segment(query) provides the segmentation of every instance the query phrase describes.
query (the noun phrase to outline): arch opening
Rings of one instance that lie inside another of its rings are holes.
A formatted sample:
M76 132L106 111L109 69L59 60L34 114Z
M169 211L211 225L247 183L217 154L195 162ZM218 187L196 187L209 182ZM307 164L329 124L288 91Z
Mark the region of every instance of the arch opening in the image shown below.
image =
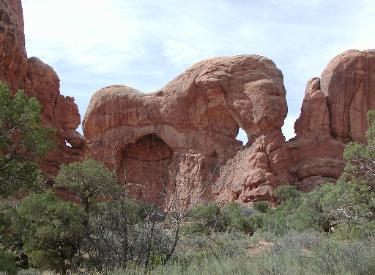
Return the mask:
M120 181L125 183L125 187L130 196L135 199L155 203L159 205L163 204L164 200L164 189L168 183L169 175L169 170L168 168L172 160L173 152L171 148L158 136L155 134L150 134L140 138L134 143L128 144L122 152L120 170L117 174L121 177Z
M247 145L249 141L248 138L248 137L245 131L241 128L239 128L236 138L236 140L242 142L243 145Z
M65 146L69 148L73 148L73 147L70 142L69 142L66 140L64 140L65 144Z

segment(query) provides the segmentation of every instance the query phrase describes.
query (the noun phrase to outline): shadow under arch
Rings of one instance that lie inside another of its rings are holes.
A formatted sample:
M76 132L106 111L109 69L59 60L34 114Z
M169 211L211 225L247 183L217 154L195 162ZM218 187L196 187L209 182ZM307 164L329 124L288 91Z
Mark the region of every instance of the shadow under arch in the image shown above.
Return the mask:
M164 202L164 198L163 193L165 188L168 183L169 175L169 165L172 163L173 151L157 134L148 134L136 140L136 142L128 144L122 151L121 162L117 175L122 179L121 182L125 182L125 188L131 197L138 200L155 203L161 206Z

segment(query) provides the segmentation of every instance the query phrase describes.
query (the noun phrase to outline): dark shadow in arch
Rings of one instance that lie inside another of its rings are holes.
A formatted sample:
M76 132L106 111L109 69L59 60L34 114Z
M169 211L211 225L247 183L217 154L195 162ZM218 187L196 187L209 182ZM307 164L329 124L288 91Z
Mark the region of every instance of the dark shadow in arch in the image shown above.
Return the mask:
M172 149L158 136L155 134L150 134L140 138L134 143L129 144L123 149L120 169L117 174L122 178L126 185L126 189L130 196L138 200L155 203L159 205L163 204L164 201L163 194L165 187L168 183L169 171L168 167L172 161L173 153Z

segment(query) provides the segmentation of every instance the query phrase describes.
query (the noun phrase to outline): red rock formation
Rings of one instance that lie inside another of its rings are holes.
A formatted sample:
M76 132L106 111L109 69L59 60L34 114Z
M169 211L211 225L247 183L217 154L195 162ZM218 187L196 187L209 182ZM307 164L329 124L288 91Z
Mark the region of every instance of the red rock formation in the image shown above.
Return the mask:
M13 91L20 89L25 90L26 94L37 98L41 104L42 108L42 119L43 123L52 128L56 129L56 136L57 148L48 154L43 160L40 165L43 171L50 176L56 174L61 163L66 163L80 159L82 155L83 139L76 131L76 129L80 123L80 117L77 106L72 97L65 97L60 94L59 87L59 78L52 68L36 58L27 58L25 44L22 7L20 0L0 0L0 81L7 83ZM66 142L71 144L72 148L66 146Z
M375 50L362 51L354 50L350 50L339 55L333 59L322 73L321 80L322 92L326 95L329 109L331 132L334 137L345 142L353 140L355 141L364 142L365 138L365 133L368 127L366 116L368 110L375 109Z
M301 190L308 191L323 183L336 180L341 174L345 164L342 157L346 141L363 141L366 128L365 118L368 110L375 108L374 51L349 51L335 58L322 73L322 80L314 78L308 82L300 116L295 125L296 137L287 143L280 130L287 110L281 73L270 60L259 56L241 56L209 59L198 63L154 94L143 94L136 90L125 86L114 86L102 89L93 96L84 120L84 132L88 142L87 155L102 161L117 172L120 181L124 183L130 194L138 199L151 201L162 204L165 196L170 199L177 193L180 206L187 207L203 201L214 200L223 202L236 201L246 203L261 199L272 200L272 191L275 186L288 183L297 185ZM234 139L240 127L244 129L251 141L244 147Z
M317 185L330 181L335 181L341 174L345 164L342 158L343 151L346 143L350 141L365 142L365 133L368 127L366 116L368 110L375 109L375 51L362 51L350 50L334 58L323 71L321 79L315 78L309 81L307 86L300 117L295 123L296 138L288 143L291 160L291 170L297 179L297 185L303 190L307 191L311 190Z
M290 170L295 177L297 183L301 190L308 191L325 182L331 182L338 178L341 174L344 164L342 160L342 156L344 144L332 138L330 132L329 115L329 111L325 94L320 91L320 78L313 78L308 83L306 89L300 116L295 123L296 138L288 142L289 151L291 163Z
M281 130L287 111L282 74L271 60L264 57L253 55L213 58L196 64L155 93L145 94L125 86L112 86L99 90L92 98L84 120L84 132L88 142L84 155L99 160L115 171L120 181L124 184L130 195L138 199L155 202L161 205L177 198L180 206L185 208L203 201L213 200L224 202L236 201L246 203L261 199L272 200L272 191L275 186L286 183L295 184L302 190L308 191L321 184L339 178L345 163L341 157L346 143L350 141L363 142L367 128L366 117L367 110L375 109L375 50L359 52L352 49L334 58L325 69L320 79L315 77L308 82L300 116L295 125L296 137L286 143ZM51 67L36 58L27 58L25 47L21 0L0 0L0 80L9 84L13 90L24 89L28 95L38 98L42 106L42 119L45 124L56 129L57 148L48 154L41 163L41 168L49 175L56 174L61 163L66 163L83 158L84 139L75 131L81 120L74 99L60 95L58 77ZM240 127L245 131L250 142L245 146L235 139Z
M198 63L172 81L159 91L152 94L143 94L134 89L123 86L112 86L98 91L92 98L84 120L83 127L88 146L87 155L102 161L117 172L119 178L126 186L130 193L137 198L161 203L164 194L178 192L181 205L186 206L205 200L215 199L249 201L255 198L271 197L269 185L274 186L280 177L287 181L288 176L285 168L288 162L288 157L283 136L280 130L287 112L282 75L271 60L258 56L236 56L210 59ZM251 142L246 147L235 139L240 127L245 130ZM229 194L225 199L222 194L223 189Z
M23 88L25 79L27 72L27 59L25 45L23 15L22 8L20 0L1 0L0 3L0 74L0 80L5 81L9 84L12 89L16 90L20 88Z
M326 97L324 93L320 89L320 78L313 78L308 81L305 92L305 96L303 102L301 110L301 116L297 120L295 124L295 131L298 136L330 136L329 114Z

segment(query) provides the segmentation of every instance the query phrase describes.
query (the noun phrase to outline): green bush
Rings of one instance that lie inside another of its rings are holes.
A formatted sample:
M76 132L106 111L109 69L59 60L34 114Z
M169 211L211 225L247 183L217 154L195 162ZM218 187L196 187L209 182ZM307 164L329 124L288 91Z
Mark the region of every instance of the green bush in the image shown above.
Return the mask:
M253 203L253 208L261 213L267 213L270 207L269 206L268 202L264 201L257 201Z
M350 143L346 148L344 152L344 158L347 162L342 177L342 179L348 181L354 179L358 182L364 182L370 187L371 191L375 192L375 161L374 163L375 155L375 110L373 110L368 112L368 120L370 126L366 134L367 139L365 144L362 144L354 142Z
M14 256L8 253L1 249L0 250L0 272L4 272L7 274L16 274L17 272L17 268L15 258Z
M73 258L79 250L79 245L84 233L84 214L81 208L69 202L61 201L53 193L31 194L23 200L17 209L16 232L20 235L23 242L23 250L27 255L31 266L44 270L53 270L65 272Z
M254 233L255 229L261 225L263 221L260 215L256 215L256 212L249 208L236 203L230 203L221 208L215 203L209 203L209 204L198 206L192 209L189 218L189 223L183 226L183 230L185 234L191 233L192 234L209 234L213 232L238 231L250 234Z
M54 146L53 130L42 126L40 118L41 107L35 98L28 98L22 90L18 91L14 96L6 85L0 83L0 179L0 197L7 197L20 189L33 187L37 184L38 176L37 161Z
M181 228L181 231L183 235L206 235L210 233L209 228L200 223L196 222L191 222L187 223L184 223Z
M298 191L296 186L288 185L280 185L282 186L278 186L273 192L273 194L277 197L279 201L283 203L287 201L290 202L299 199L301 195L301 192Z
M223 218L226 222L226 230L233 231L231 230L240 231L246 233L253 234L254 232L254 226L252 222L251 217L253 214L250 209L240 205L236 203L232 203L225 205L222 210L222 214Z
M208 204L197 206L192 209L189 216L196 220L199 220L208 225L216 224L215 223L220 213L220 210L219 206L215 203L208 203Z
M56 186L66 188L78 195L86 213L90 211L94 204L105 198L110 199L118 194L122 194L121 189L117 182L113 172L108 169L102 164L94 160L89 159L82 162L74 162L68 165L62 165L58 175L55 180L56 182Z
M189 215L189 219L193 222L201 224L199 225L193 225L191 229L195 230L196 229L198 230L197 233L203 233L203 231L199 231L199 227L207 228L204 231L208 233L212 231L221 231L225 229L225 221L221 213L220 207L215 203L207 203L207 204L194 207L191 211Z

